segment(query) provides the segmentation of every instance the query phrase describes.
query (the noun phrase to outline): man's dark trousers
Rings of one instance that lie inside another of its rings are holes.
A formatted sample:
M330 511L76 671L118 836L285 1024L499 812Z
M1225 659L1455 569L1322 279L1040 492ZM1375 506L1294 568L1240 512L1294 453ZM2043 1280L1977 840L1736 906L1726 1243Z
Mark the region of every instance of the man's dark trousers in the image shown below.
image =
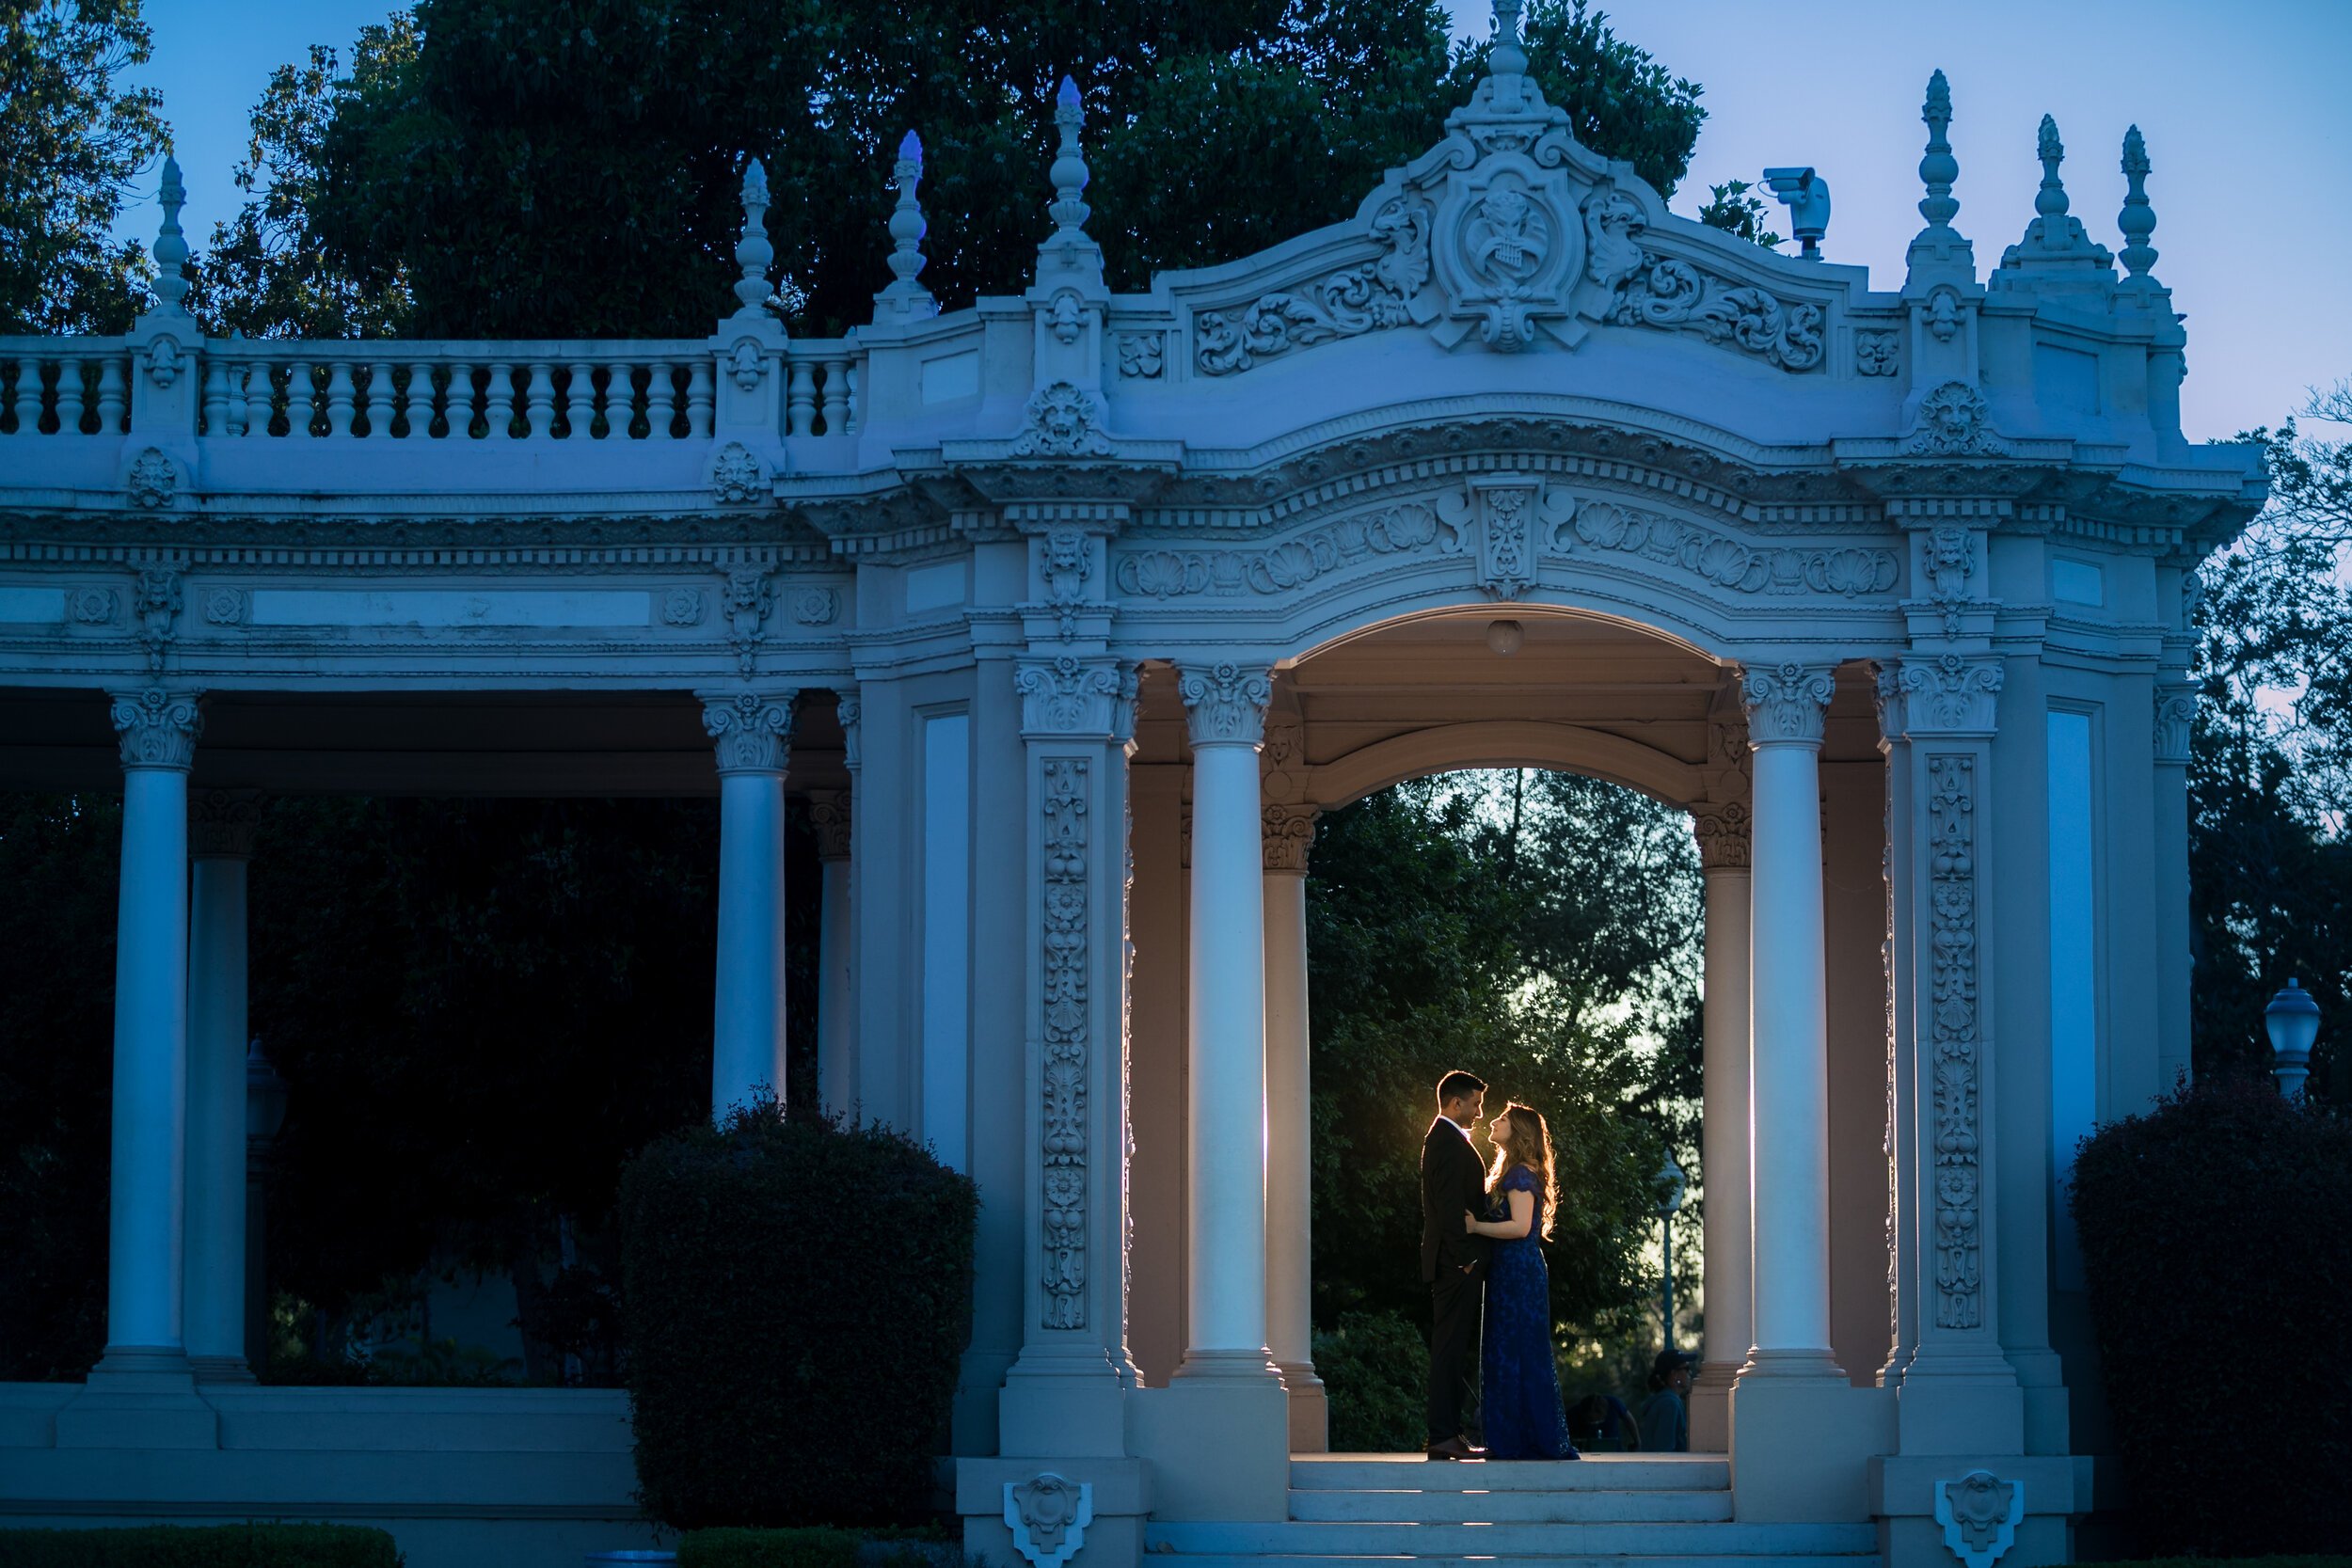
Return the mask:
M1484 1287L1491 1243L1485 1238L1465 1233L1464 1215L1485 1209L1483 1164L1464 1131L1441 1116L1434 1120L1425 1137L1421 1164L1422 1210L1421 1273L1432 1292L1431 1362L1427 1408L1429 1441L1433 1445L1462 1437L1475 1444L1479 1435L1479 1341Z
M1476 1446L1480 1437L1480 1331L1483 1310L1485 1265L1476 1263L1467 1275L1459 1271L1432 1283L1431 1364L1427 1411L1429 1441L1434 1444L1460 1435Z

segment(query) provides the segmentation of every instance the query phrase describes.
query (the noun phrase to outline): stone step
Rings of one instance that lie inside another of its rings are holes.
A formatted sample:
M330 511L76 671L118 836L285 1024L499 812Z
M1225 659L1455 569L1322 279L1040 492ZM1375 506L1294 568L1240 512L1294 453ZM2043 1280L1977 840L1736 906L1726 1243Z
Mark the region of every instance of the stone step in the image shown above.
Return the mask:
M1575 1523L1621 1522L1680 1523L1731 1521L1734 1498L1728 1490L1571 1491L1494 1490L1366 1490L1300 1489L1290 1493L1290 1517L1297 1522L1398 1522L1402 1523L1533 1522Z
M1720 1555L1609 1556L1480 1554L1391 1556L1183 1554L1169 1568L1398 1568L1404 1564L1413 1568L1866 1568L1878 1560L1875 1551L1867 1553L1774 1555L1740 1554Z
M1333 1557L1521 1556L1535 1557L1823 1556L1876 1554L1877 1535L1871 1524L1728 1523L1446 1523L1172 1522L1147 1525L1146 1549L1189 1555Z
M1728 1459L1721 1454L1665 1455L1596 1454L1576 1462L1430 1462L1418 1455L1293 1458L1290 1486L1295 1490L1464 1492L1468 1491L1645 1491L1727 1490L1731 1483Z

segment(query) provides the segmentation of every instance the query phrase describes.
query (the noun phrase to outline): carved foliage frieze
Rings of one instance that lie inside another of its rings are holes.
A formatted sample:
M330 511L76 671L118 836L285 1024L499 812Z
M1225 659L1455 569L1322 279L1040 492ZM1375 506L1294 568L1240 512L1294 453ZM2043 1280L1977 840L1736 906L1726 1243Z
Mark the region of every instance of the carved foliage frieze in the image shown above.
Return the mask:
M1639 267L1620 288L1608 318L1614 324L1695 332L1711 343L1734 347L1787 371L1801 372L1820 367L1824 357L1824 311L1816 304L1784 301L1762 288L1735 284L1683 260L1645 253Z
M1846 597L1890 592L1900 578L1900 564L1893 551L1854 546L1820 548L1755 546L1654 512L1605 502L1587 502L1578 510L1571 531L1575 539L1596 548L1621 551L1676 566L1715 586L1748 594L1831 593Z
M1042 1269L1042 1324L1051 1330L1086 1327L1089 1027L1088 810L1089 761L1080 757L1050 757L1042 760L1042 823L1041 1040L1043 1249Z
M1407 324L1413 318L1407 305L1430 277L1430 207L1418 197L1406 195L1388 201L1373 219L1371 234L1380 252L1375 260L1331 272L1302 288L1269 292L1238 310L1203 312L1195 322L1195 362L1201 372L1210 375L1232 374L1301 347Z
M1978 927L1976 862L1976 759L1967 753L1931 753L1927 757L1931 942L1931 1048L1937 1324L1950 1329L1975 1329L1981 1324L1981 1275L1979 1219L1981 1189Z

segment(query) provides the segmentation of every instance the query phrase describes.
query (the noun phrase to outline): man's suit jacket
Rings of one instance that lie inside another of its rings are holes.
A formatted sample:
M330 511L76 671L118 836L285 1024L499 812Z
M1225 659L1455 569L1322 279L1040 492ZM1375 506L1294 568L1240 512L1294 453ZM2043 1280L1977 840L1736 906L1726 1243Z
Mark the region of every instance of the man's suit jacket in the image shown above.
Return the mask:
M1464 1232L1463 1213L1483 1212L1486 1206L1484 1169L1469 1136L1443 1116L1435 1118L1425 1137L1421 1163L1422 1230L1421 1271L1424 1283L1436 1283L1442 1270L1454 1275L1472 1264L1471 1275L1481 1273L1492 1246L1489 1239Z

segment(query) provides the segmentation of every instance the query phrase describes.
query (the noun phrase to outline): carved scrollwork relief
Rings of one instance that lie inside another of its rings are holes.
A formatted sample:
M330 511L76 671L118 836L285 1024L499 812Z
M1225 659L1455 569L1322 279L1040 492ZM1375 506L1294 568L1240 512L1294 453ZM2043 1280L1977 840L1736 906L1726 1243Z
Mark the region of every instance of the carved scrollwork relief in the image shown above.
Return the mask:
M701 625L706 615L705 598L701 590L691 587L673 587L665 593L662 602L662 618L665 625L677 627L689 627Z
M837 618L839 599L835 591L827 587L805 587L794 591L790 601L792 620L800 626L818 626L832 624Z
M1057 528L1048 531L1042 539L1041 571L1048 599L1056 610L1058 638L1066 643L1077 635L1080 613L1086 604L1086 590L1092 574L1088 536L1076 528Z
M1265 671L1222 662L1212 666L1188 666L1180 671L1179 694L1186 709L1189 738L1194 746L1234 743L1256 745L1262 741L1266 709L1271 698L1271 681Z
M1163 375L1165 357L1165 334L1155 331L1120 333L1117 340L1119 375L1131 379L1158 379Z
M1956 1480L1940 1480L1935 1486L1934 1513L1946 1544L1964 1568L1990 1568L2013 1544L2025 1512L2024 1481L2002 1480L1988 1470L1977 1469Z
M1991 734L1996 725L1996 699L2004 685L2004 668L1997 658L1948 653L1930 658L1904 658L1895 686L1902 705L1899 721L1904 733Z
M1899 579L1901 565L1892 551L1850 546L1838 548L1757 547L1651 511L1590 501L1579 510L1568 534L1593 547L1625 552L1676 566L1719 587L1743 593L1833 593L1848 597L1891 591Z
M1077 1329L1086 1326L1089 1025L1088 822L1089 760L1078 757L1048 757L1041 763L1043 786L1041 982L1043 1212L1042 1324L1049 1329Z
M1262 841L1264 871L1305 873L1320 812L1311 806L1270 803L1263 807Z
M730 442L715 457L711 471L711 484L715 500L723 505L748 504L758 499L766 478L765 469L757 457L739 442Z
M1024 660L1017 667L1014 677L1015 689L1023 701L1023 731L1028 736L1122 737L1132 730L1132 709L1139 685L1134 666L1112 660L1084 659L1071 654L1045 660Z
M1373 219L1371 235L1383 253L1375 260L1330 273L1304 289L1271 292L1235 312L1211 311L1195 320L1195 362L1205 375L1229 375L1304 346L1405 325L1412 319L1406 304L1430 278L1430 208L1418 197L1401 196L1385 204Z
M1613 324L1697 332L1710 343L1728 344L1781 368L1800 372L1819 367L1824 356L1824 315L1820 307L1807 303L1787 303L1757 286L1734 285L1684 261L1645 253L1640 266L1620 289L1608 317Z
M720 775L737 772L784 772L788 765L789 744L794 725L797 691L767 694L743 692L704 701L705 730L714 744Z
M1910 454L1941 456L1998 455L2010 452L2010 445L1990 430L1990 405L1980 390L1958 380L1945 382L1927 394L1918 408L1916 427L1905 441L1904 451Z
M100 587L84 587L69 591L68 609L70 617L75 624L94 626L112 625L117 613L118 596L113 590Z
M1103 412L1099 398L1069 382L1057 382L1033 394L1026 407L1025 427L1011 447L1017 455L1057 457L1109 454L1112 446L1101 427Z
M176 498L181 480L178 466L158 448L150 447L143 450L133 462L127 475L126 491L132 502L141 509L159 510L170 506Z
M2191 737L2200 700L2199 687L2186 679L2159 680L2155 691L2155 761L2160 765L2185 766L2190 759Z
M1015 1548L1033 1568L1062 1568L1080 1549L1092 1518L1090 1483L1073 1482L1055 1472L1042 1472L1026 1481L1004 1482L1004 1518L1013 1536Z
M178 566L166 565L141 568L133 602L138 624L137 640L146 652L151 673L162 672L167 652L176 639L178 617L183 607L183 574Z
M1750 865L1751 833L1750 807L1746 802L1737 800L1724 801L1706 801L1692 803L1690 810L1703 870L1745 869Z
M121 765L126 768L160 768L185 771L192 766L193 749L202 730L202 717L198 695L151 688L114 695L109 717L118 735Z
M850 860L851 853L851 793L846 790L811 791L806 797L810 823L817 835L819 862L836 862Z
M731 640L738 655L739 672L747 676L752 673L758 649L765 638L765 624L773 605L768 567L757 565L731 567L726 574L723 605Z
M210 626L235 626L245 624L248 611L248 597L245 592L237 588L216 587L206 590L202 598L202 609L205 620Z
M1974 1329L1981 1324L1979 1233L1980 1162L1978 926L1976 869L1976 759L1966 753L1931 753L1927 757L1931 971L1931 981L1934 1215L1938 1325L1953 1329Z
M1747 716L1751 744L1759 745L1784 742L1819 743L1822 737L1825 714L1835 689L1834 671L1826 667L1787 662L1778 665L1748 669L1741 680L1741 698Z
M1894 376L1899 370L1899 337L1896 332L1885 330L1867 330L1856 333L1855 341L1855 370L1859 375L1867 377Z

